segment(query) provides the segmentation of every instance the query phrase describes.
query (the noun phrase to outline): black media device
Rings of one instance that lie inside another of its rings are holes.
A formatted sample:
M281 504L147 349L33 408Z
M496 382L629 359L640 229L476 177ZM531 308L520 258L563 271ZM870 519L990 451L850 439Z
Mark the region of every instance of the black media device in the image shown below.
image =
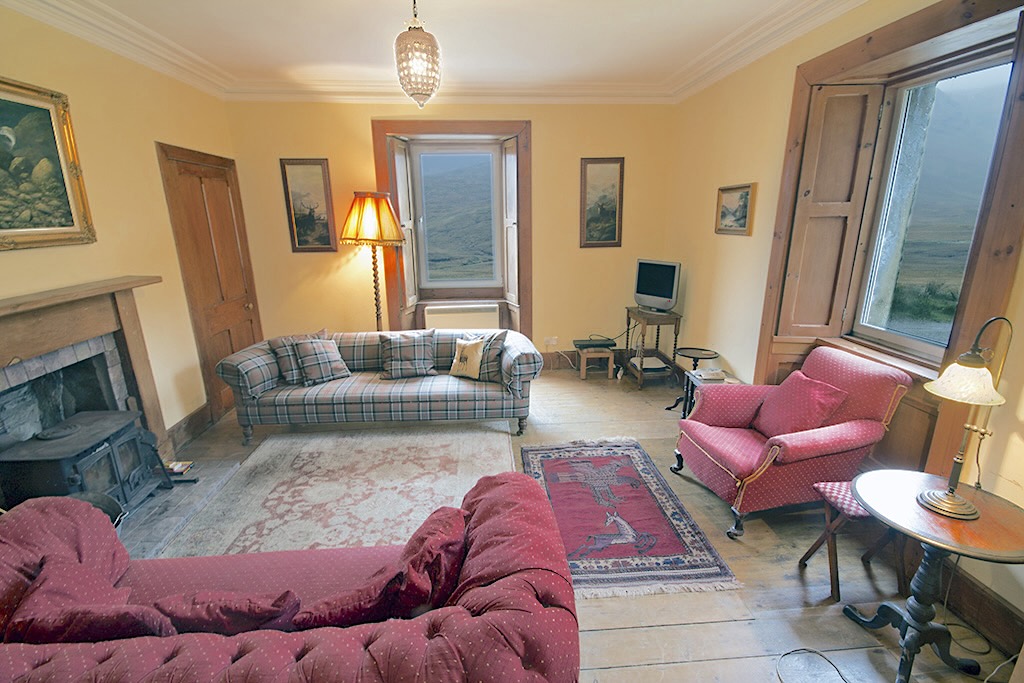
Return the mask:
M593 348L614 348L616 345L616 341L609 339L578 339L573 341L574 346L578 349Z

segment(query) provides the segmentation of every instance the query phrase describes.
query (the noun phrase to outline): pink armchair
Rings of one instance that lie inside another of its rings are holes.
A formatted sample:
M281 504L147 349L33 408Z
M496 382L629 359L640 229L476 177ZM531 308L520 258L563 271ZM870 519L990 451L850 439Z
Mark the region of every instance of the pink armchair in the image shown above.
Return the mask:
M900 370L829 347L815 347L802 366L779 385L704 384L696 390L696 405L687 418L680 420L680 435L675 453L677 464L669 469L678 474L686 464L701 482L733 507L734 523L727 533L731 539L743 535L743 519L748 513L789 505L821 500L812 485L821 481L849 481L857 472L858 466L884 434L898 403L912 384L910 376Z

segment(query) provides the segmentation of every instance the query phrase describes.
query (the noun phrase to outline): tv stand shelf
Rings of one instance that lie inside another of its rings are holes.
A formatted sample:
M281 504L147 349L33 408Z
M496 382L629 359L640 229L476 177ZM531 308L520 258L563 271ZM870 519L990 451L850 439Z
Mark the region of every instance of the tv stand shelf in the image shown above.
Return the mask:
M673 359L660 350L660 327L664 325L672 325L674 329L674 335L672 349L677 347L681 316L673 311L658 312L635 306L626 308L627 322L627 344L629 340L628 331L635 322L639 326L641 343L632 355L636 363L628 362L625 365L626 370L637 378L638 389L642 389L646 375L652 377L662 377L668 375L675 376L675 367ZM643 361L645 357L655 357L664 363L664 368L654 371L649 369L645 371ZM654 349L645 349L647 326L655 326L656 334L655 345Z

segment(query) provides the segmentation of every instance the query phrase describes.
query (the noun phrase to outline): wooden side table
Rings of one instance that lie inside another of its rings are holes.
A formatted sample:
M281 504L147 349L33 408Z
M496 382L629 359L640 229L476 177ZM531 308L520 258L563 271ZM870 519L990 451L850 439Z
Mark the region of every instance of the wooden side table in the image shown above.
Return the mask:
M631 351L634 355L632 361L626 363L627 370L637 378L639 390L643 388L645 374L651 374L650 370L645 371L643 361L644 357L652 357L657 358L665 364L667 372L672 373L674 369L674 361L667 355L660 350L660 327L664 325L672 325L674 329L673 350L677 345L680 327L681 316L673 311L660 312L647 310L639 307L626 307L626 326L628 331L634 321L638 324L640 331L640 348ZM648 325L654 326L656 331L655 347L652 352L644 347Z
M608 379L614 378L615 363L614 356L614 348L594 347L578 349L579 361L580 378L586 380L588 360L592 358L603 358L607 359L607 375Z
M853 480L852 489L856 500L875 517L890 527L921 542L925 555L911 582L911 595L904 608L890 602L882 603L873 617L867 618L852 605L844 606L844 615L871 630L889 625L900 630L902 651L896 682L905 683L909 680L915 656L927 643L947 665L970 675L977 675L981 668L975 660L950 655L951 636L946 626L931 622L936 613L933 605L940 597L941 562L952 553L984 561L1011 564L1024 564L1024 510L1000 497L968 486L960 486L956 491L976 505L981 514L977 520L956 520L928 510L917 503L917 495L922 491L947 488L948 478L910 470L876 470L859 475Z

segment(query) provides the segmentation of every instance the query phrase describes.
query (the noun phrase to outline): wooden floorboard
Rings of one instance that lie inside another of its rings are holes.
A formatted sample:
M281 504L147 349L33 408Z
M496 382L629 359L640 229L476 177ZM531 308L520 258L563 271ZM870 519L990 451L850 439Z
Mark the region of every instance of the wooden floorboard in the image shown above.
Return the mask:
M519 447L623 436L636 438L655 461L671 487L743 585L739 590L583 600L577 601L581 632L582 682L715 681L747 683L776 680L777 663L785 681L841 681L828 662L814 654L786 652L803 648L819 648L850 682L893 681L899 658L898 633L889 628L868 632L847 619L830 597L827 558L823 549L800 571L796 561L820 533L823 521L821 508L814 505L750 516L744 537L732 541L723 532L732 523L729 507L690 476L670 474L679 413L666 411L681 389L669 381L651 381L639 392L633 379L608 380L602 372L592 372L584 382L573 369L547 370L531 387L531 412L524 435L512 438L518 469L522 469ZM885 550L868 566L859 560L883 530L877 523L849 523L838 539L842 599L870 613L884 600L898 600L891 550ZM240 431L231 413L177 454L179 459L245 459L268 434L291 431L286 427L257 427L251 446L240 445ZM927 647L914 664L914 681L928 683L976 681L949 669ZM982 664L982 679L1006 657L1000 652L975 656ZM956 628L953 637L977 650L982 643ZM1013 666L1005 666L991 682L1008 682ZM972 656L954 644L957 656ZM298 429L337 429L330 426Z

